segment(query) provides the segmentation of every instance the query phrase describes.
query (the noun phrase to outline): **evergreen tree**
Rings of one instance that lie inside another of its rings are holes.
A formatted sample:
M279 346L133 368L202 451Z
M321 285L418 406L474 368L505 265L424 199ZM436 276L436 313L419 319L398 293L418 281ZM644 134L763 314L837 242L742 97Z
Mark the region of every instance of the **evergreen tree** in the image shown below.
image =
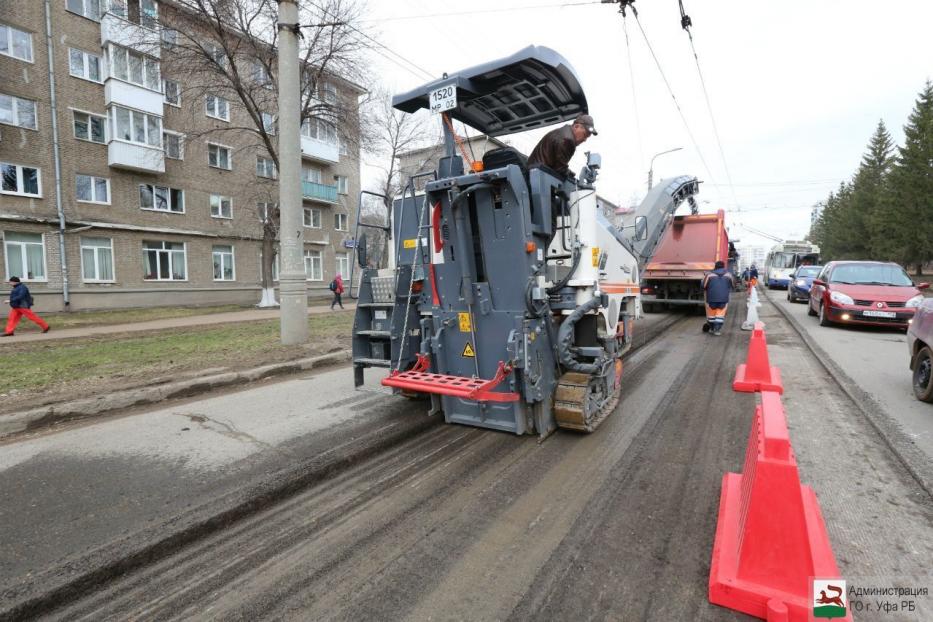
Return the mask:
M917 275L922 274L922 263L933 259L933 84L928 79L924 89L920 94L904 128L905 144L901 147L889 177L891 206L885 211L891 220L892 242L891 246L897 260L907 266L916 264Z
M890 260L894 254L890 244L894 231L889 219L890 201L888 195L888 177L894 162L894 155L895 146L882 119L878 124L853 181L853 212L858 214L864 225L866 237L855 247L865 258Z

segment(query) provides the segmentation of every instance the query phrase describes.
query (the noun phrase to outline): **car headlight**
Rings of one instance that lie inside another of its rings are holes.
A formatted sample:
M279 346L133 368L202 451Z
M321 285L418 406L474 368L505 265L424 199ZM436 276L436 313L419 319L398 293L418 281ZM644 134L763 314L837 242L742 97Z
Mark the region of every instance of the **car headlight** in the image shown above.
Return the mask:
M920 306L923 301L924 297L923 295L916 295L910 299L906 302L905 307L910 308L916 308Z
M806 286L806 282L805 279L797 279L795 282L795 284L799 287L804 287Z
M831 301L838 303L836 304L850 305L854 304L853 299L849 296L837 291L832 291L830 297Z

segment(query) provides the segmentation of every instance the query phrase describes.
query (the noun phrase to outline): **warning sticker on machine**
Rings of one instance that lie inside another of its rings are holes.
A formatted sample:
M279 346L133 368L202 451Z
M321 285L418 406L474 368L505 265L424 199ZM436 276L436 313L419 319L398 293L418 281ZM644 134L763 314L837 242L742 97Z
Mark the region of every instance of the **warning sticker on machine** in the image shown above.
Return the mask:
M471 318L469 312L459 312L458 315L459 330L462 332L471 332Z
M475 352L469 340L465 345L462 355L464 357L475 358Z
M406 249L412 249L416 248L416 239L406 239L404 240L403 241L403 247Z

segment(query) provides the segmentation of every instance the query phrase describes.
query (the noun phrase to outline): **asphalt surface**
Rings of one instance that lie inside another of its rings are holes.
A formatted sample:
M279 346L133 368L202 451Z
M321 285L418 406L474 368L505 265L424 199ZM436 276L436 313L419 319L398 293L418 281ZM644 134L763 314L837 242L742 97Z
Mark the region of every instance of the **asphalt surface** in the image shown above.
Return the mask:
M748 334L738 331L741 313L732 314L723 337L704 335L699 317L684 318L626 359L622 400L617 411L589 436L558 431L546 441L442 423L421 415L425 405L379 394L349 392L350 370L338 370L208 400L0 446L0 489L4 494L0 528L13 562L2 566L5 604L20 603L19 613L64 620L184 619L383 620L599 619L604 620L743 620L749 618L708 604L706 591L722 474L740 470L756 396L731 392L732 373L744 357ZM933 558L933 501L840 389L827 382L816 361L777 312L765 303L772 359L784 372L789 425L802 476L818 493L839 565L847 578L915 581L931 587L929 560ZM117 562L130 549L141 551L130 563ZM83 571L89 579L81 585L67 582ZM164 535L174 531L182 535L167 543ZM270 478L293 483L275 487ZM49 598L53 586L67 586Z

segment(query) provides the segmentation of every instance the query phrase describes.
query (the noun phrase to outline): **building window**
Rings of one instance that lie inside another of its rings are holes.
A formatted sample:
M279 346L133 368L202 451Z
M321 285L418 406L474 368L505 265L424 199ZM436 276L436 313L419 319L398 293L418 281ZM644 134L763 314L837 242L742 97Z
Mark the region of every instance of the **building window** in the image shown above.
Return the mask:
M177 81L165 79L163 82L163 98L165 103L173 106L180 107L181 99L180 86Z
M0 162L0 193L37 197L41 197L40 169L35 167L31 167L8 163Z
M323 281L322 256L321 251L315 250L306 250L304 253L304 261L306 276L307 280L316 281Z
M101 10L101 4L100 0L66 0L66 6L67 10L95 21L100 21Z
M344 277L348 277L350 270L350 261L348 253L336 253L336 273Z
M316 208L303 208L303 225L308 228L319 229L321 228L321 211Z
M99 56L69 47L69 69L70 75L95 82L101 82L101 60Z
M162 41L166 48L170 49L174 47L177 43L177 37L178 33L177 30L169 28L163 28L161 37Z
M348 155L348 150L346 141L341 138L338 142L338 147L339 155L346 156Z
M153 58L128 49L117 46L111 44L109 48L111 64L111 76L155 91L161 91L161 80L159 62Z
M306 166L302 166L302 181L316 183L320 184L322 181L322 173L320 169L314 167Z
M347 214L335 213L334 218L335 225L334 226L336 231L348 231L348 219Z
M78 174L76 177L76 200L82 202L86 202L106 204L110 204L109 179L100 177Z
M73 111L73 116L74 134L77 139L104 144L106 141L105 131L106 121L105 117L77 111Z
M337 192L345 195L349 193L348 177L339 175L334 177L336 182Z
M29 62L33 62L33 57L32 38L30 33L25 32L4 24L0 24L0 55L4 55L8 56Z
M110 12L124 19L151 29L158 29L158 18L155 0L110 0ZM87 2L94 0L85 0Z
M34 130L37 128L36 102L31 100L16 97L0 93L0 123L12 125Z
M230 197L213 194L210 197L210 208L212 217L230 219L232 218L232 201Z
M227 57L225 51L221 46L212 43L208 43L203 47L212 60L222 69L226 69L227 63Z
M309 138L336 145L338 141L337 140L336 128L330 123L319 119L310 119L304 121L301 126L301 134Z
M4 236L4 244L6 275L6 280L13 276L17 276L23 280L46 281L43 235L37 234L5 231Z
M184 213L184 194L183 190L179 189L148 184L140 184L139 188L140 198L140 208L144 210L149 210L178 213Z
M262 111L261 116L262 125L265 132L270 135L275 135L276 129L275 116L269 113L263 112Z
M212 95L206 95L206 112L207 116L213 118L225 121L229 121L229 102L225 99L221 97Z
M257 202L257 212L262 223L265 224L275 217L275 211L277 204L272 202Z
M161 117L156 116L114 105L112 109L115 122L115 129L114 138L121 140L137 143L154 147L161 148L161 137L162 133L161 122Z
M111 238L85 237L80 238L82 273L84 282L114 282L114 276L112 242Z
M233 247L229 245L215 245L212 250L213 270L213 279L216 281L231 281L235 280L234 262L234 256Z
M271 179L275 179L277 176L276 166L274 160L261 156L257 156L256 172L257 176Z
M320 86L319 91L320 99L328 104L335 105L337 102L337 88L333 83L325 82Z
M163 133L163 140L165 155L168 158L179 160L183 160L184 153L183 136L177 133L166 130Z
M267 68L263 62L259 61L254 61L251 70L251 76L253 81L261 86L267 86L271 85L271 78Z
M208 143L209 161L209 166L229 170L231 170L232 166L231 155L230 148L215 144Z
M179 280L186 280L186 248L184 243L161 241L143 241L144 280L160 280L164 281Z

